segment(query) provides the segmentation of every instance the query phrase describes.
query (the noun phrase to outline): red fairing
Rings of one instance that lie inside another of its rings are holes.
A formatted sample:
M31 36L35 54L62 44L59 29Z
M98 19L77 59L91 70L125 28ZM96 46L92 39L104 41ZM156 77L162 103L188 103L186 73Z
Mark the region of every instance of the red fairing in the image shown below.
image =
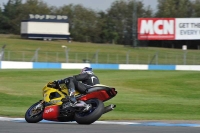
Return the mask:
M48 120L56 121L58 117L59 113L59 106L57 105L51 105L53 106L49 106L45 107L45 109L43 115L43 119Z
M110 97L106 91L104 90L99 91L93 92L82 97L79 99L84 101L94 98L96 98L102 101L105 101L110 98Z

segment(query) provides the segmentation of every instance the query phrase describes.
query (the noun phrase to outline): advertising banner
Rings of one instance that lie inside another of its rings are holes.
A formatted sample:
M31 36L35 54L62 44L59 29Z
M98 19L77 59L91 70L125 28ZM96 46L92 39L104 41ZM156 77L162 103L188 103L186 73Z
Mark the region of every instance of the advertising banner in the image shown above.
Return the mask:
M200 38L200 18L139 18L138 21L138 40L199 40Z
M139 18L138 21L138 39L141 40L174 40L175 38L175 19L173 18L162 18L164 19L158 18Z
M196 40L200 39L200 18L177 18L176 21L176 40Z

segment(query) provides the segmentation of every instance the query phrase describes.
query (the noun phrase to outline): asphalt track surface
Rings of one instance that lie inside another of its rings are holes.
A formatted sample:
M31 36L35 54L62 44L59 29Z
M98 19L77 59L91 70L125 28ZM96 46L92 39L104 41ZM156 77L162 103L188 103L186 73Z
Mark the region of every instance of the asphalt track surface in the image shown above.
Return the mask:
M117 121L109 122L103 122L99 121L94 123L90 125L80 125L75 122L61 123L51 122L45 121L37 123L28 123L23 120L13 120L15 121L8 120L2 121L4 120L0 121L0 133L200 133L200 122L199 124L191 123L193 124L186 123L179 124L177 123L169 124L161 122L157 123L153 122L140 122L140 123L132 121L133 122L115 122Z

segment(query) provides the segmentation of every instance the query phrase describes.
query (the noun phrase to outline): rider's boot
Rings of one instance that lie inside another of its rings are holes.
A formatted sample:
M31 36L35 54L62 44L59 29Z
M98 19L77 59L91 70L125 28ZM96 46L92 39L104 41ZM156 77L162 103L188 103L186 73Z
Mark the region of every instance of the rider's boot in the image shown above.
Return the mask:
M69 89L69 95L70 93L69 100L72 104L70 105L73 107L84 107L88 109L89 109L89 108L85 102L81 101L82 100L77 101L75 95L75 90L73 89Z
M75 95L75 91L73 89L69 89L68 92L69 95L64 98L61 100L63 103L63 109L67 108L68 107L74 107L77 102Z
M69 88L69 99L72 104L78 103L77 102L75 95L75 89L71 88L70 90Z
M73 79L71 78L66 78L65 81L65 83L68 89L68 97L66 98L72 107L85 107L87 104L85 102L81 101L77 101L75 95L75 87L73 81Z
M91 105L89 104L84 103L86 102L79 100L78 102L76 99L75 94L75 90L73 89L69 89L69 96L65 97L67 98L62 99L63 103L63 109L67 108L68 107L83 107L83 112L88 111L91 107Z

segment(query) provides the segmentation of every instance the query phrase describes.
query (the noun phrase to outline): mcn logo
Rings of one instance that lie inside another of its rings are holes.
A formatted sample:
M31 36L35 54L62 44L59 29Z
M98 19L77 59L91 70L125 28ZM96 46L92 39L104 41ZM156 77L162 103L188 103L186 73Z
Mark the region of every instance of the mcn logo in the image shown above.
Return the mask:
M163 19L159 18L139 18L138 21L138 39L141 40L174 40L175 38L175 19L173 18L167 18Z

